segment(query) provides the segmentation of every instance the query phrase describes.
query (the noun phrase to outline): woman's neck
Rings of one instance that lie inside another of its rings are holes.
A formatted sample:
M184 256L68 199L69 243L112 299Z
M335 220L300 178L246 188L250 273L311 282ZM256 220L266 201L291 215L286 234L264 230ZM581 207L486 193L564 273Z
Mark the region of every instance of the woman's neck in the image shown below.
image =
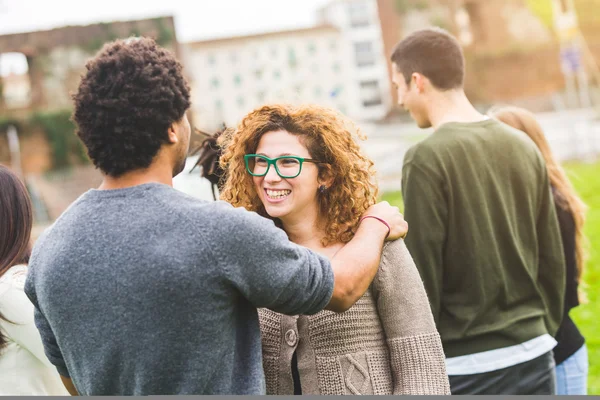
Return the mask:
M282 221L283 228L286 232L290 240L295 243L307 247L312 247L308 244L319 243L325 234L324 230L320 228L317 220L309 218L305 218L303 219L299 219L291 220L287 219Z
M322 241L326 234L323 226L314 219L302 219L295 221L282 221L283 228L291 241L299 245L306 247L330 258L344 245L342 244L334 243L327 246L323 246Z

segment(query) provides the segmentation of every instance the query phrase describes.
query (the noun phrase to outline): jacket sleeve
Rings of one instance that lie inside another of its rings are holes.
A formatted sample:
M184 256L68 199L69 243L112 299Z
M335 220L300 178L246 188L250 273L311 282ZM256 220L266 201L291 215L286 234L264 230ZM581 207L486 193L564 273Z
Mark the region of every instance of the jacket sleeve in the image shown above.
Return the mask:
M12 278L11 288L4 295L1 302L3 315L12 323L5 324L4 333L22 348L28 351L47 367L53 367L45 354L40 334L36 328L34 321L34 306L27 297L23 290L24 278L24 274L22 280L20 276Z
M445 359L440 337L437 331L422 280L409 252L401 239L387 244L384 249L379 270L373 283L373 292L388 344L394 385L393 395L451 394L445 366Z

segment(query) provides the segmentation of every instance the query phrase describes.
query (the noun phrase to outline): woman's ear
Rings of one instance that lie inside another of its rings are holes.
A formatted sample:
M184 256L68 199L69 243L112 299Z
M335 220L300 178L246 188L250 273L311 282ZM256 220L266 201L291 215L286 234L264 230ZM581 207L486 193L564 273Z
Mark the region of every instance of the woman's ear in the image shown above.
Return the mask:
M319 165L320 169L319 173L318 182L320 186L322 185L328 188L333 184L335 177L333 173L332 169L330 165Z

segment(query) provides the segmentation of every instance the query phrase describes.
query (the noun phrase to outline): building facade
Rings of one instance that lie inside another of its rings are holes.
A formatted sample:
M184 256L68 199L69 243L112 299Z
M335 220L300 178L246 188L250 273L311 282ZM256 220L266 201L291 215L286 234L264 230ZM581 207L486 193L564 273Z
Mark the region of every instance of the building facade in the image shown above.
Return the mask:
M386 116L392 105L387 68L387 58L378 11L378 5L376 0L333 0L317 12L320 23L327 23L337 27L340 31L343 38L343 45L347 53L351 54L351 61L349 65L351 80L350 84L359 92L359 105L355 117L360 120L380 120Z
M246 113L263 104L272 102L303 103L316 103L334 108L358 121L372 121L384 118L392 105L383 41L376 0L335 0L317 11L318 26L307 28L186 43L182 45L184 61L192 87L192 111L195 124L202 129L213 130L223 123L235 126Z
M195 124L198 128L212 130L224 123L230 126L237 124L245 114L264 103L283 102L294 104L315 103L334 108L349 115L356 115L359 107L358 92L351 84L350 56L346 51L340 31L330 25L307 28L187 43L182 45L182 51L192 90L192 111Z

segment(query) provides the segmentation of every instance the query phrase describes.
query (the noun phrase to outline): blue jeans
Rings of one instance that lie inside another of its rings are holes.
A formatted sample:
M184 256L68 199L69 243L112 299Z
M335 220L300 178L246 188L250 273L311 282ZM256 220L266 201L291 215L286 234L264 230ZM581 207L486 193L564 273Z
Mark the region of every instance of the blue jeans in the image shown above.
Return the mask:
M588 360L588 355L585 343L580 349L556 367L557 395L587 395Z

